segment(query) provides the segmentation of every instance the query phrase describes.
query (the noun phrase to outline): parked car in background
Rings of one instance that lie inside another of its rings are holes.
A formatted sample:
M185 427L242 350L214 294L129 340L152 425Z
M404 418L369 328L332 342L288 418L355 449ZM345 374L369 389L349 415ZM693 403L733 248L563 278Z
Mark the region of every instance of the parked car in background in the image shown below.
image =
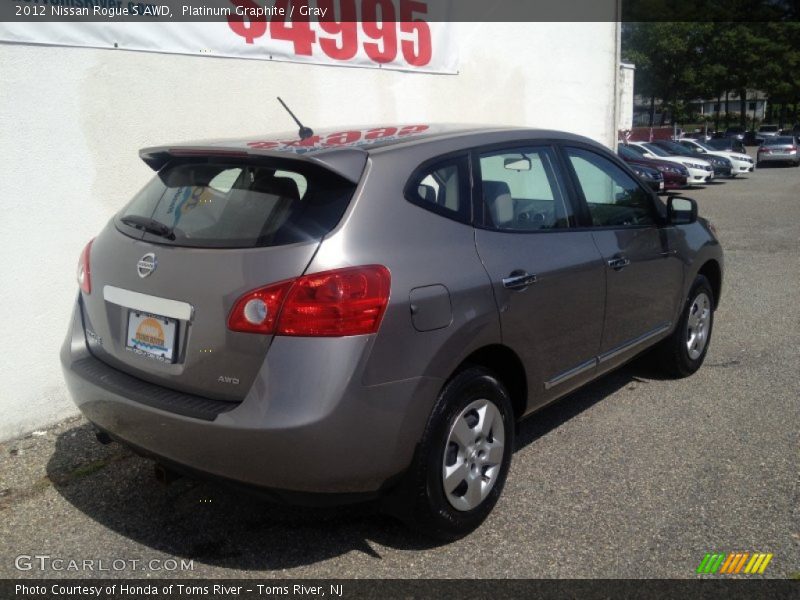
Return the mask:
M764 142L765 137L756 132L752 130L747 130L744 135L743 141L746 146L757 146Z
M791 164L796 167L800 164L800 155L798 151L798 138L791 136L779 136L767 138L757 151L757 164L760 165L764 163L778 163Z
M618 155L627 163L632 166L639 165L656 169L662 174L664 183L664 190L669 190L682 189L687 187L690 175L688 169L682 165L673 162L646 158L641 154L639 148L634 148L620 143L618 146Z
M745 134L746 133L745 128L738 126L731 126L726 129L724 133L724 137L729 137L734 138L740 140L744 140Z
M614 153L587 138L561 132L502 127L401 125L289 134L158 146L141 150L140 156L156 176L85 247L78 262L78 287L60 360L71 396L104 443L114 439L176 472L218 478L268 490L273 498L302 503L342 503L384 498L383 508L428 535L448 541L467 535L484 521L500 497L512 460L516 422L653 347L666 374L683 378L700 369L708 349L723 278L723 251L710 223L698 217L695 200L672 196L663 204Z
M716 156L728 159L732 164L732 169L731 176L735 176L740 173L750 172L754 170L754 160L747 154L715 149L706 143L696 140L689 140L685 139L677 142L689 151L702 157L712 156Z
M680 139L691 139L703 141L707 141L713 138L713 132L696 131L692 132L685 133L676 141L680 141Z
M664 191L665 187L664 178L661 172L657 169L641 165L629 163L631 170L656 193Z
M677 156L667 152L654 143L640 142L632 142L627 145L635 151L639 152L644 158L657 159L672 162L684 166L689 172L688 184L700 184L710 182L714 177L713 168L709 162L695 157Z
M715 178L731 177L733 166L731 161L724 157L707 154L701 158L710 163L713 169ZM677 142L669 141L655 141L652 143L672 155L680 157L683 156L691 158L697 158L697 153L688 149Z
M706 143L707 145L717 150L723 150L743 154L747 154L747 150L742 140L732 137L714 137Z
M779 136L779 129L778 125L768 124L764 124L759 127L758 131L758 135L763 138L774 137Z

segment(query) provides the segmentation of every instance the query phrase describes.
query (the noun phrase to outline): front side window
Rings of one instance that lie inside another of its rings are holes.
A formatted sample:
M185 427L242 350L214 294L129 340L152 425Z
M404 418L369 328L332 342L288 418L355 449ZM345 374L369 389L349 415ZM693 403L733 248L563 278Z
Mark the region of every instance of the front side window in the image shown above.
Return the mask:
M516 148L481 154L479 158L485 224L498 230L515 231L533 231L567 228L573 221L573 215L558 182L552 150L548 148Z
M630 176L611 161L594 152L576 148L567 148L566 151L589 209L593 226L604 227L639 226L655 224L654 208L649 194Z

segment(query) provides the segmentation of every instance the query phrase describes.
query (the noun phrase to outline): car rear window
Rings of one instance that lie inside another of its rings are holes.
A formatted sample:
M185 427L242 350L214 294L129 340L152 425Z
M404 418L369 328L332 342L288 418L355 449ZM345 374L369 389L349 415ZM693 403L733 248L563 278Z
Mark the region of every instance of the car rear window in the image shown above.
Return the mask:
M355 190L355 185L322 168L293 161L281 161L270 163L241 163L216 161L210 159L167 164L114 219L118 229L130 236L176 246L246 248L280 245L321 238L338 224Z
M794 138L790 137L786 137L780 136L782 137L778 137L770 138L764 141L764 145L790 145L794 143Z

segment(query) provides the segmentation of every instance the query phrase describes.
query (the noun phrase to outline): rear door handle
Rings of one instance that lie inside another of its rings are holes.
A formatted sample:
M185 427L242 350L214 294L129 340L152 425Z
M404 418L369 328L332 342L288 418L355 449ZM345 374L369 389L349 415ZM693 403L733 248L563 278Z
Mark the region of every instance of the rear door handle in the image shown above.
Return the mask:
M630 260L623 256L619 256L608 260L607 263L609 267L617 271L622 269L630 265Z
M512 275L506 278L502 279L503 286L508 289L523 289L537 282L537 276L534 274L523 273L518 275L516 270Z

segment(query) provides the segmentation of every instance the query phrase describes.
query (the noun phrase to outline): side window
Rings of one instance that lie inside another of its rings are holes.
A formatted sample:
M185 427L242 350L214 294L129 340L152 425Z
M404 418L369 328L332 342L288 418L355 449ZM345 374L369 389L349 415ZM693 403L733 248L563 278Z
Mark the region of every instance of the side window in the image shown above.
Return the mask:
M479 158L484 215L483 220L486 225L499 230L512 231L530 231L566 228L573 222L573 216L556 177L552 149L544 147L534 148L516 148L481 154Z
M406 187L405 194L409 201L422 207L455 219L465 221L469 219L469 195L465 185L466 177L466 157L459 157L441 161L422 168L413 175Z
M575 148L567 148L566 150L587 203L593 225L614 227L651 225L655 223L654 208L650 196L636 181L611 161L593 152Z

